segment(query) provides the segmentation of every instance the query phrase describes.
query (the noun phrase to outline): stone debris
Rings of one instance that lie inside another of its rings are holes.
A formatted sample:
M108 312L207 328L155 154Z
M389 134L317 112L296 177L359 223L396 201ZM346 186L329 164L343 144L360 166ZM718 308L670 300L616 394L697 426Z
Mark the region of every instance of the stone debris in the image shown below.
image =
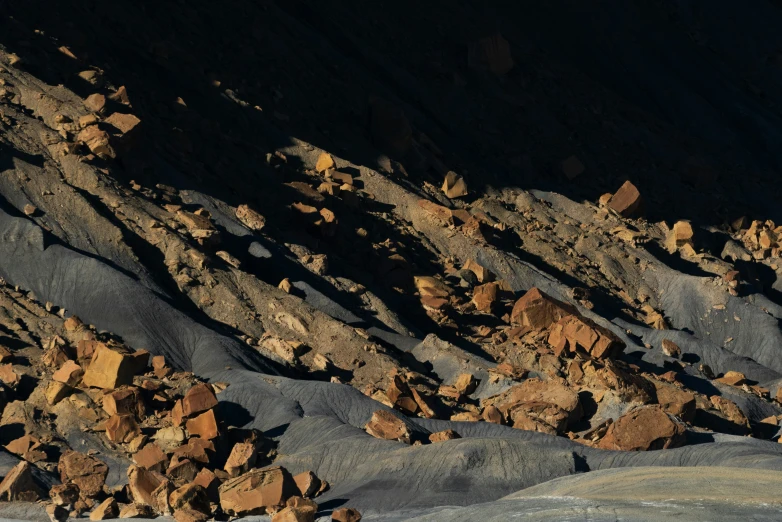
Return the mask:
M379 410L374 412L371 418L364 428L372 436L380 439L400 441L409 444L411 434L408 427L403 421L386 410Z
M340 508L332 512L331 520L335 522L361 522L362 517L359 511L354 508L346 507L348 508Z
M672 341L668 339L664 339L661 344L662 350L665 355L669 357L677 358L681 357L682 353L681 348L677 344Z
M630 181L626 181L610 199L607 206L623 217L628 218L636 217L642 211L642 199L639 191Z
M238 206L235 213L237 218L240 221L251 230L259 232L265 227L266 221L263 216L245 204Z
M12 468L5 476L0 484L0 501L15 501L36 502L42 495L40 489L34 482L30 464L25 461L20 461L17 465Z
M678 421L672 418L658 405L642 406L622 416L609 426L605 435L598 444L598 448L627 451L641 451L665 449L678 447L684 444L684 426Z
M446 175L442 187L442 191L448 198L452 199L462 197L468 194L466 184L463 178L452 171L449 171Z

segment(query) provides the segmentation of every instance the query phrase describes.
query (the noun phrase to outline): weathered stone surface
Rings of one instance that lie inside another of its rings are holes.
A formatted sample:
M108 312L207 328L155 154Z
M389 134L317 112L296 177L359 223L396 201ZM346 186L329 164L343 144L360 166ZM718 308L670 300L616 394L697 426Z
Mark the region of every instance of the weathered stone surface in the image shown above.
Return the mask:
M141 450L134 454L133 459L136 464L137 465L142 468L160 473L164 472L168 465L168 459L165 453L161 450L159 446L153 443L148 443Z
M178 487L182 486L193 481L198 473L198 468L196 464L188 459L176 460L178 459L173 459L168 468L166 474Z
M227 514L238 516L245 516L255 514L263 514L271 510L275 510L284 506L286 499L296 494L298 490L292 476L282 467L272 467L261 469L254 469L238 477L227 480L219 487L220 505Z
M314 497L319 490L322 484L321 480L311 471L306 471L292 477L302 497L307 497L309 498Z
M410 444L410 433L408 428L403 421L386 410L377 410L373 415L369 422L366 424L365 429L369 434L377 438L389 440L396 440Z
M634 217L639 214L642 207L642 199L640 193L636 187L628 180L617 191L611 198L608 203L608 207L614 210L622 216L627 218Z
M80 496L80 491L78 486L73 483L69 483L65 484L59 484L52 487L49 492L49 495L51 499L55 504L63 506L72 505L78 501Z
M109 497L99 504L91 513L89 517L91 521L98 521L115 518L119 515L119 508L117 502L113 497Z
M257 449L254 443L245 442L235 444L224 467L225 471L233 478L247 472L254 466L257 458Z
M137 503L133 503L122 507L119 514L119 518L151 518L155 516L155 513L153 509L150 505Z
M320 173L327 171L329 169L335 168L335 164L334 160L330 154L326 153L321 153L318 158L316 165L316 171Z
M110 137L107 132L99 129L97 125L90 125L81 131L76 138L77 141L84 144L93 154L110 158L116 157L116 153L110 143Z
M70 482L74 483L79 487L82 496L89 498L93 497L99 494L103 489L108 472L108 466L104 463L96 458L86 454L73 451L68 451L61 456L59 461L58 468L62 483Z
M34 482L30 463L21 460L17 465L12 468L5 476L0 485L0 501L16 501L35 502L43 495L40 489Z
M661 344L662 350L664 354L670 357L676 358L680 357L682 352L680 348L677 344L672 341L668 339L664 339Z
M502 394L489 400L490 404L496 407L509 424L517 428L548 433L562 432L571 423L580 419L583 413L582 407L577 393L563 383L554 380L542 381L538 379L528 379L522 383L514 386Z
M555 299L549 296L534 286L526 292L515 304L511 313L511 323L536 329L543 329L550 326L564 317L570 315L577 315L577 311L573 306Z
M467 373L463 373L458 376L454 382L454 386L459 393L465 395L471 395L477 388L478 382L472 374Z
M461 438L459 434L452 430L450 429L434 433L429 435L429 441L433 443L446 441Z
M473 293L472 301L478 311L490 314L497 303L499 296L499 286L496 282L491 282L475 287Z
M167 480L162 474L132 465L127 470L129 492L134 502L152 506L155 504L156 500L153 493L161 484Z
M362 517L359 511L354 508L348 508L342 508L332 511L332 521L337 522L361 522Z
M199 383L189 389L184 398L182 403L183 415L187 417L206 411L217 405L217 398L211 385L206 383Z
M36 436L29 435L25 435L8 443L5 447L6 450L20 457L29 462L34 463L46 459L48 455L43 451L44 447Z
M130 356L111 349L100 343L96 348L90 364L82 379L85 386L107 389L115 389L120 386L132 384L132 380L135 372L138 368L138 363Z
M629 451L641 451L665 449L681 446L684 442L684 426L673 420L663 410L658 404L640 407L622 416L609 426L605 436L598 442L598 447L605 449Z
M305 508L291 507L287 507L282 510L274 514L271 519L271 522L315 522L314 513L310 510Z
M196 437L188 440L188 442L176 448L173 452L173 456L182 459L189 459L204 464L208 464L210 461L210 454L215 451L214 443L210 440Z
M694 395L687 391L683 390L672 384L662 383L657 381L653 381L656 388L656 394L658 403L666 413L673 415L687 422L692 422L695 416L696 408L696 400Z
M253 231L261 231L265 225L265 219L262 215L251 208L248 205L244 204L238 206L235 213L237 218L246 226Z
M208 497L206 491L201 485L191 483L183 486L173 491L169 497L169 503L171 507L175 512L182 509L190 509L207 514L211 513Z
M132 114L114 113L105 119L105 123L117 129L121 134L126 135L130 134L136 129L137 129L141 122L139 118Z
M442 186L442 190L448 198L454 199L467 195L467 187L463 178L452 171L448 171L446 175Z
M577 351L581 351L597 359L612 358L618 357L625 348L625 343L610 331L585 318L573 315L569 315L558 320L556 324L552 326L548 341L553 348L556 355L573 354Z
M728 371L721 377L715 380L719 382L733 386L740 386L746 383L746 378L744 374L740 372L732 371Z
M52 376L53 380L67 385L72 387L77 385L80 381L84 373L82 368L74 360L67 360L62 365Z
M186 424L187 431L192 435L206 439L214 439L219 435L219 431L213 410L208 410L200 415L188 420Z
M140 434L140 429L133 415L127 414L121 415L113 415L105 422L106 434L107 438L113 442L120 443L127 443Z
M118 390L104 395L102 403L104 411L110 415L121 415L125 414L132 415L139 419L143 418L145 412L145 408L142 396L139 389L135 387L130 387Z

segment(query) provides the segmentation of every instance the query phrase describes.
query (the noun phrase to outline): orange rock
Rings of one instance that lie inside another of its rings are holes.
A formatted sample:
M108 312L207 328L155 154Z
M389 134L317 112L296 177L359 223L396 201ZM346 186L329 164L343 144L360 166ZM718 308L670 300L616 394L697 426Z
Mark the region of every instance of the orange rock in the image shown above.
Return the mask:
M453 216L451 210L443 206L428 200L420 199L418 202L418 206L424 210L428 214L437 220L447 225L454 225Z
M716 379L716 381L733 386L740 386L746 383L746 378L744 374L740 372L732 371L728 371L720 378Z
M605 435L600 441L597 446L604 449L631 451L644 451L680 447L684 442L684 426L673 420L667 415L659 405L650 405L638 408L622 416L609 426Z
M335 164L334 160L330 154L324 152L320 154L316 163L316 171L319 173L335 168Z
M141 433L133 415L128 414L112 415L105 423L106 435L110 441L120 443L127 443Z
M0 485L0 501L17 501L34 502L41 498L42 493L34 481L30 464L25 461L20 461L17 465L12 468L5 476Z
M452 171L449 171L446 175L442 186L442 190L448 198L452 199L462 197L468 194L467 188L463 178Z
M91 521L98 521L115 518L119 515L119 508L117 502L113 497L109 497L99 504L91 513L89 517Z
M187 443L177 448L173 451L173 456L182 459L186 458L191 460L205 464L208 464L210 460L209 452L215 452L215 447L213 442L207 439L193 437Z
M579 349L597 359L614 358L619 356L624 349L625 345L617 336L610 331L583 317L571 315L561 318L552 328L548 340L549 344L553 346L557 355L561 355L566 351L573 353Z
M136 357L113 350L100 343L96 348L90 364L82 379L85 386L107 389L115 389L123 385L132 384L133 377L139 366L139 362Z
M578 313L573 306L555 299L549 296L535 287L532 287L516 302L511 313L511 323L529 327L533 329L541 329L546 328L568 315L574 315Z
M314 513L310 510L305 508L291 507L287 507L282 510L272 515L271 522L315 522Z
M76 484L79 488L83 497L91 498L102 492L108 472L108 466L99 460L86 454L73 451L66 451L60 458L58 466L61 482L66 483L71 482Z
M179 487L194 481L198 473L198 468L195 463L187 459L178 460L173 459L168 468L165 474Z
M498 300L499 286L497 283L491 282L475 287L473 293L472 301L478 311L490 314Z
M474 378L473 374L465 373L459 375L455 381L454 386L459 393L465 395L471 395L476 389L478 385L478 381Z
M332 512L332 522L361 522L362 517L359 511L354 508L340 508Z
M260 231L266 226L265 218L260 214L245 204L238 206L235 213L237 218L246 226L253 231Z
M219 502L219 494L218 489L221 483L215 473L205 467L199 471L194 480L193 483L202 486L206 492L210 501L215 503Z
M116 153L110 144L110 137L107 132L100 130L97 125L90 125L81 131L76 137L76 141L85 144L92 153L98 156L102 156L112 158L116 157Z
M642 206L642 199L639 191L630 181L626 181L614 195L613 195L607 205L622 216L627 218L634 217L640 213Z
M214 439L219 435L219 431L213 410L208 410L202 414L187 421L186 426L187 429L190 434L196 436L206 439Z
M106 97L101 94L95 93L90 95L84 100L84 104L89 110L93 112L100 113L105 109L106 103Z
M137 129L141 122L138 117L132 114L112 113L104 122L118 130L121 134L126 135Z
M80 492L78 486L75 484L71 483L69 484L59 484L52 487L49 492L49 496L56 505L64 506L67 505L74 505L79 500Z
M183 414L186 418L193 415L210 409L217 405L217 400L212 385L205 383L199 383L190 388L186 394L182 402Z
M47 455L43 450L44 446L41 443L39 439L31 435L25 435L8 443L5 447L9 452L21 457L25 460L33 463L47 459Z
M482 416L485 421L497 424L504 424L504 418L502 414L498 408L493 405L488 405L483 411Z
M7 364L0 365L0 381L11 387L15 387L21 379L19 375L14 369L11 363Z
M103 396L102 404L104 411L110 415L125 414L133 415L139 419L143 418L145 413L145 406L139 389L135 387L128 387L128 388L117 390L108 394Z
M386 410L377 410L372 416L369 422L366 424L365 429L369 434L377 438L389 440L396 440L410 444L410 431L403 421Z
M158 502L153 494L160 485L167 481L166 477L157 472L141 468L134 465L130 465L127 470L128 480L128 487L130 495L134 502L150 506L154 505Z
M245 442L235 444L224 467L225 471L233 478L247 472L254 466L257 458L257 449L254 443Z
M319 490L322 484L321 480L311 471L306 471L292 477L302 497L314 497Z
M672 341L668 339L664 339L661 344L662 350L665 355L671 357L675 358L679 358L682 353L681 348L677 344Z
M475 261L470 259L464 264L463 268L471 271L475 274L477 278L480 283L486 283L490 282L494 280L495 276L490 270L484 267Z
M161 450L159 446L153 443L150 443L145 445L142 449L133 455L133 460L139 467L160 473L164 472L168 465L168 459L165 453Z
M461 438L459 434L452 430L449 429L438 432L430 434L429 437L430 442L434 443L439 442Z
M82 368L75 362L71 360L67 360L52 376L52 380L74 387L79 383L84 373Z
M219 487L220 507L228 514L234 516L245 516L257 514L264 514L270 511L274 511L285 505L285 501L298 492L296 485L292 477L283 467L271 467L260 469L253 469L238 477L227 480Z

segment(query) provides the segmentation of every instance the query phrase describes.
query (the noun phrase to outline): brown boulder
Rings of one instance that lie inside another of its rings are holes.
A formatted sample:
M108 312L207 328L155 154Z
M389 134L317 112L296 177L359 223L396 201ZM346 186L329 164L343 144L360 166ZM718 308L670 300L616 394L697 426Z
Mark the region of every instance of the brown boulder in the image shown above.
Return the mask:
M746 378L744 374L740 372L732 371L728 371L720 378L716 379L716 381L725 384L733 386L740 386L746 383Z
M448 171L446 175L442 187L443 192L450 199L461 197L467 195L467 188L463 178L452 171Z
M257 458L257 449L254 443L244 442L246 443L238 443L234 445L224 467L225 471L233 478L247 472L254 466Z
M175 511L183 509L190 509L207 514L211 512L209 500L206 491L201 485L189 483L171 492L168 500L170 507Z
M687 391L683 390L672 384L653 381L656 388L656 394L658 403L665 412L675 416L687 422L692 422L695 416L696 408L696 400L694 395Z
M459 434L452 430L449 429L438 432L433 433L429 435L429 441L433 443L446 441L461 438Z
M547 341L554 349L555 355L573 354L577 351L582 351L597 359L616 358L621 354L625 347L625 343L609 330L600 326L588 319L573 315L568 315L558 320L552 328Z
M305 508L291 507L287 507L271 516L271 522L315 522L314 513L310 510Z
M91 521L99 521L118 517L119 509L117 502L113 497L109 497L99 504L91 513L89 517Z
M611 198L607 205L609 207L625 218L629 218L634 217L639 214L642 209L642 199L639 191L630 181L626 181Z
M641 406L622 416L609 426L605 436L600 441L596 447L604 449L628 451L643 451L673 448L683 445L685 441L685 429L683 425L674 420L658 405Z
M193 481L198 473L198 468L196 464L188 459L176 460L178 459L173 459L168 468L166 474L178 487L182 486Z
M665 355L669 357L675 358L679 358L682 353L681 348L677 344L672 341L668 339L664 339L661 344L662 350Z
M271 467L262 469L254 469L238 477L227 480L219 487L220 506L227 514L235 516L244 516L256 514L264 514L278 509L285 505L285 501L298 492L296 485L292 477L283 467Z
M332 512L332 518L331 518L333 522L361 522L362 517L359 511L354 508L340 508Z
M79 487L75 484L70 483L66 484L59 484L52 487L49 492L49 496L56 505L64 506L73 505L79 500L80 494Z
M218 489L221 483L219 478L211 470L204 468L199 471L194 480L193 483L203 487L210 501L215 503L219 501L219 493Z
M52 376L53 380L67 385L73 387L79 383L84 373L82 368L74 360L67 360L62 365Z
M187 430L191 435L206 439L214 439L219 435L219 431L213 410L209 410L187 421L186 426Z
M173 451L173 457L184 459L189 459L204 464L208 464L210 460L210 456L208 452L215 452L215 447L213 442L207 439L199 438L191 438L187 443L180 446Z
M515 304L511 313L511 323L536 329L545 329L566 316L577 314L577 311L573 306L555 299L549 296L537 288L531 287Z
M467 395L471 395L476 389L478 385L478 382L472 374L467 373L459 375L454 383L454 387L460 394Z
M128 388L117 390L108 394L103 396L102 405L103 409L110 415L132 415L139 419L144 418L145 408L144 403L139 389L135 387L128 387Z
M251 230L256 231L261 231L265 225L265 218L260 214L245 204L238 206L235 213L237 218L246 226Z
M499 292L499 286L495 281L478 286L476 286L473 291L472 303L473 303L478 311L486 313L491 313L498 300Z
M387 440L396 440L410 444L410 431L403 421L386 410L379 410L374 412L371 418L365 427L365 431L374 437Z
M212 386L206 383L199 383L190 388L186 394L182 402L183 414L186 418L196 414L206 411L216 406L218 402Z
M83 384L87 386L108 389L115 389L121 386L132 384L133 377L140 366L138 358L132 355L113 350L100 343L95 349L91 362L83 377Z
M141 468L134 465L130 465L127 471L128 479L128 487L130 495L134 502L152 506L156 504L156 499L153 494L158 487L163 483L167 481L166 477L159 473Z
M108 472L108 466L99 460L86 454L73 451L67 451L60 458L58 466L62 483L72 482L76 484L79 488L83 497L90 498L95 496L102 492Z
M33 463L47 459L47 454L43 451L44 447L43 445L37 437L30 435L25 435L8 443L5 447L8 451L20 457L29 462Z
M140 434L140 429L133 415L126 414L122 415L113 415L105 422L106 436L110 441L118 443L127 443Z
M311 471L306 471L292 477L302 497L314 497L320 489L322 485L322 481Z
M145 445L142 449L133 455L133 459L136 465L142 468L160 473L164 472L168 465L168 459L165 453L161 450L159 446L153 443L150 443Z
M552 429L556 432L564 430L569 424L578 420L583 416L583 410L577 393L562 383L554 380L542 381L538 379L528 379L522 383L514 386L496 398L491 399L494 406L501 412L503 416L514 424L521 426L535 426L534 431L541 431L548 432ZM537 424L542 423L550 427Z
M108 133L99 129L97 125L90 125L82 130L76 137L76 141L84 144L95 155L104 157L115 158L116 154L110 143L110 137Z
M155 517L155 513L153 509L150 505L137 503L133 503L124 506L120 509L119 518L151 518Z
M12 468L6 475L0 484L0 501L17 501L34 502L41 498L42 494L41 490L34 482L30 463L21 460L17 465Z
M123 135L129 135L136 129L137 129L141 122L139 118L132 114L114 113L105 119L105 123L113 127Z

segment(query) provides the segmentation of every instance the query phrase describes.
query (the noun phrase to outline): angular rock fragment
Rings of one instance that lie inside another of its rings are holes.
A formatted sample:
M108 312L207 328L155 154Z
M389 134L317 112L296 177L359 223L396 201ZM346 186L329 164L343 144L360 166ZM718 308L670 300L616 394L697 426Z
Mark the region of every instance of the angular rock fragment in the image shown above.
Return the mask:
M283 467L271 467L262 469L254 469L238 477L227 480L219 487L220 506L226 513L236 516L246 516L256 514L263 514L280 508L285 505L285 501L298 492L296 485L292 477Z
M577 351L582 351L597 359L615 358L621 354L625 347L625 343L609 330L598 325L583 317L569 315L559 320L552 328L548 340L549 344L553 347L556 355L569 353L573 354Z
M53 380L67 385L73 387L79 383L84 373L82 368L75 361L67 360L52 376Z
M135 387L130 387L117 390L103 396L102 405L105 412L110 415L132 415L139 419L143 418L145 411L144 403L139 389Z
M256 231L261 231L265 226L265 218L260 214L245 204L243 204L238 206L235 213L237 218L246 226L251 230Z
M122 507L119 514L119 518L151 518L155 516L155 513L153 509L150 505L137 503L133 503Z
M190 388L186 394L182 402L183 414L186 418L196 414L206 411L217 405L217 399L212 386L205 383L199 383Z
M102 492L108 472L108 466L96 458L86 454L73 451L67 451L60 458L58 466L58 470L60 473L60 478L63 483L72 482L78 486L83 497L90 498L94 497Z
M149 506L155 505L156 500L153 494L158 487L167 480L162 474L132 465L127 469L128 483L128 487L130 495L135 502Z
M43 445L37 437L30 435L25 435L8 443L5 447L9 452L17 455L29 462L33 463L47 459L47 454L43 451L44 447Z
M472 301L478 311L486 313L491 313L498 301L499 293L499 286L496 282L491 282L475 287L473 293Z
M467 195L467 188L463 178L452 171L449 171L446 175L442 187L442 191L448 198L452 199L462 197Z
M639 191L630 181L626 181L611 198L607 206L612 209L622 216L626 218L636 217L640 212L642 208L642 199Z
M667 339L664 339L661 344L662 350L665 355L670 357L677 358L681 357L682 352L680 347L672 341Z
M420 199L418 202L418 206L424 210L428 214L435 219L440 222L447 225L452 225L454 224L452 211L447 208L425 199Z
M119 508L117 502L113 497L109 497L99 504L91 513L89 517L91 521L98 521L115 518L119 515Z
M434 433L429 436L429 441L433 443L446 441L461 438L459 434L452 430L450 429Z
M164 472L168 465L168 459L165 453L161 450L159 446L153 443L145 445L142 449L134 454L133 459L137 466L152 471L160 473Z
M257 458L257 448L253 443L246 442L235 444L224 467L225 471L233 478L247 472L254 466Z
M17 465L12 468L5 476L0 485L0 501L17 501L34 502L41 498L42 494L41 490L34 482L30 463L21 460Z
M186 424L187 431L192 435L205 439L214 439L219 435L219 431L213 410L208 410L200 415L188 420Z
M332 516L331 520L334 522L361 522L362 517L359 511L354 508L340 508L332 512Z
M529 327L533 329L542 329L550 326L564 317L570 315L576 315L578 312L573 306L555 299L549 296L535 287L532 287L516 302L511 313L511 324L516 324Z
M135 420L134 416L129 414L112 415L105 423L106 433L107 438L113 442L120 443L127 443L141 433L138 425Z
M468 373L464 373L459 375L454 383L454 386L459 393L465 395L471 395L477 388L478 382L473 375Z
M374 412L371 418L365 427L365 431L374 437L382 439L400 441L410 444L410 431L403 421L386 410L379 410Z
M319 173L325 172L329 169L335 168L335 164L334 160L330 154L324 152L320 154L316 163L316 171Z
M52 487L49 492L49 496L56 505L64 506L73 505L79 500L80 495L80 491L77 485L72 483L66 484L59 484Z
M84 101L84 105L91 111L97 113L101 113L105 109L106 103L106 97L101 94L95 93L88 96Z
M107 389L115 389L123 385L132 384L133 377L140 369L142 356L122 353L111 349L100 343L96 348L91 362L82 379L85 386Z
M659 405L650 405L638 408L622 416L609 426L605 436L601 439L597 446L603 449L630 451L644 451L680 447L684 442L685 427L671 418Z
M744 374L740 372L732 371L728 371L721 377L715 380L716 381L733 386L740 386L746 383L746 378Z
M314 497L319 491L322 485L322 481L311 471L306 471L292 477L302 497L309 498Z
M76 141L85 144L92 153L98 156L111 158L115 158L116 154L110 143L110 137L108 133L102 130L96 125L90 125L82 130L76 137Z

